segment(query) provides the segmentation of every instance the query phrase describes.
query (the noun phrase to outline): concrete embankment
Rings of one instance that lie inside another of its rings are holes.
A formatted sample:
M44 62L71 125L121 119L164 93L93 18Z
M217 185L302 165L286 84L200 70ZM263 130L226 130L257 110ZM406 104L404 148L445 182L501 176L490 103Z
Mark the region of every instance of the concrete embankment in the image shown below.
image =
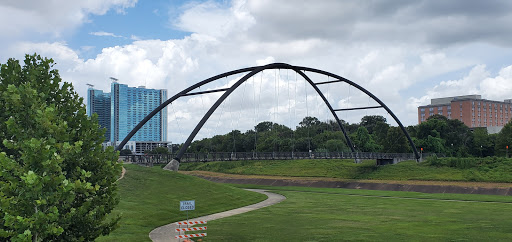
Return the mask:
M512 196L512 184L505 184L501 186L497 185L494 186L489 183L482 183L482 187L476 182L468 183L446 182L451 185L428 184L430 182L423 182L427 184L409 184L406 180L402 183L399 181L394 181L390 183L375 181L368 182L360 181L341 181L329 179L317 179L311 178L307 179L295 178L283 178L261 177L256 177L252 176L246 177L239 175L230 175L222 174L216 175L213 173L207 173L185 172L187 174L193 175L214 182L220 183L247 184L274 186L297 186L310 187L333 188L360 189L395 191L403 191L429 193L448 193L471 194L499 195Z

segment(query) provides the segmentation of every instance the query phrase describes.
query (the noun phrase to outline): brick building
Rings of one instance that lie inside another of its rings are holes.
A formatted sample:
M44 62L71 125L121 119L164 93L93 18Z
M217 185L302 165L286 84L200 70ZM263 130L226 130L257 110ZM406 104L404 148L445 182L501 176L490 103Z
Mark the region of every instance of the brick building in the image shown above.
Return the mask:
M497 133L512 117L512 99L508 99L503 101L495 101L483 99L482 100L481 95L468 95L462 96L431 99L431 105L427 105L418 107L418 124L426 121L428 117L437 114L442 115L450 119L458 119L471 128L480 127L487 127L489 133Z

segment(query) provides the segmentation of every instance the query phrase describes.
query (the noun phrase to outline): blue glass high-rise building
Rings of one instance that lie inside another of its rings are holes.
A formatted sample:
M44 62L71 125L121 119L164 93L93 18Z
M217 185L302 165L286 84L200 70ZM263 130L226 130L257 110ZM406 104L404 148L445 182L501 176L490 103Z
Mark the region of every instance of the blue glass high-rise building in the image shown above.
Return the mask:
M112 82L111 87L110 112L110 128L110 142L122 141L128 134L141 120L162 103L166 101L167 97L167 90L147 89L144 87L129 87L125 84L121 84L116 82ZM133 141L167 141L167 110L164 108L143 126L130 140Z
M101 128L106 128L105 141L110 141L111 131L110 133L111 120L110 116L111 110L110 111L111 104L110 93L104 93L103 91L94 89L89 87L88 92L88 101L86 110L89 117L94 113L98 113L98 121Z

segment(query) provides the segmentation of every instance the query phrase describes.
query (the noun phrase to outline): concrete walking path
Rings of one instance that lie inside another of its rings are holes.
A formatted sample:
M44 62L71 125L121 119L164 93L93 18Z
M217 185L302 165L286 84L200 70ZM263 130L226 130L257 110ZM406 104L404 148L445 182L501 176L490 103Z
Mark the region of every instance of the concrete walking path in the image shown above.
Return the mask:
M283 196L278 194L268 192L264 190L258 189L245 189L247 190L256 192L264 194L268 196L266 200L258 203L243 207L223 212L200 217L191 219L188 221L209 221L223 218L247 212L269 206L281 202L287 198ZM178 233L174 230L179 227L175 223L170 224L159 227L153 230L149 234L149 236L152 241L157 242L180 241L174 238Z

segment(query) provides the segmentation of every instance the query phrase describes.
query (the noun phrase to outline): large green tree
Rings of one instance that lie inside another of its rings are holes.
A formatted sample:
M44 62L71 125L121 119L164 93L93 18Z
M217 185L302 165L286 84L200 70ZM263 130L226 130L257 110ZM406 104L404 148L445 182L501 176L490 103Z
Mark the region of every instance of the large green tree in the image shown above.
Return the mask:
M376 152L382 148L381 146L376 143L375 142L373 138L369 133L367 129L363 126L360 126L357 130L355 134L351 134L352 140L357 150L364 152Z
M468 146L472 146L471 142L473 139L473 134L467 126L462 122L456 119L449 119L441 115L434 115L429 117L426 122L423 122L416 127L416 136L420 141L417 146L425 148L425 152L437 152L446 153L447 155L466 156L469 154ZM436 141L433 143L429 142L431 141ZM445 147L440 147L441 145Z
M409 146L406 137L402 131L401 128L397 127L390 127L387 131L386 139L384 140L383 145L383 151L389 153L407 153L409 150Z
M509 157L511 155L512 145L512 121L506 124L498 134L496 138L496 143L495 147L496 155L500 155L501 156L506 154L507 152L507 146L508 148L508 153Z
M107 220L106 216L111 212L118 201L116 194L116 181L120 173L120 167L117 161L117 154L110 148L103 150L101 144L104 138L104 130L100 129L96 117L91 118L87 117L83 101L73 89L72 85L62 81L57 70L53 68L53 60L34 55L26 55L23 67L17 60L11 59L0 66L0 240L23 241L91 241L99 236L108 234L116 225L118 218Z

